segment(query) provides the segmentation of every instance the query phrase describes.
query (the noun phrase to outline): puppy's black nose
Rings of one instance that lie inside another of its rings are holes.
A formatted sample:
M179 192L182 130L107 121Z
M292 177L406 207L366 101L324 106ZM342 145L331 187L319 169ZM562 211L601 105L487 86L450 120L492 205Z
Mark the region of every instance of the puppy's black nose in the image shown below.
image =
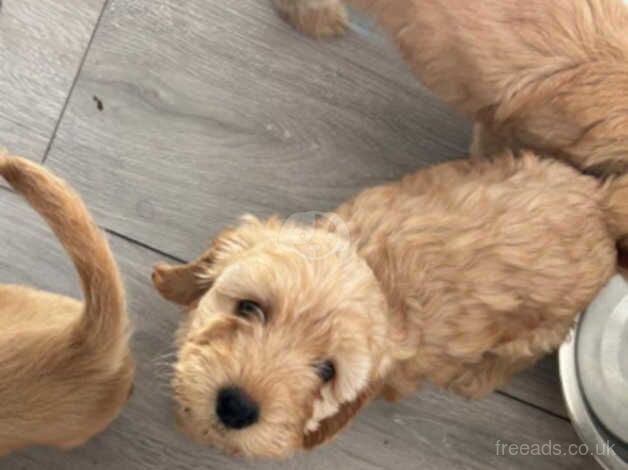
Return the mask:
M216 403L216 413L220 420L227 428L239 430L250 426L256 423L259 417L259 406L246 392L239 388L235 387L226 387L219 391Z

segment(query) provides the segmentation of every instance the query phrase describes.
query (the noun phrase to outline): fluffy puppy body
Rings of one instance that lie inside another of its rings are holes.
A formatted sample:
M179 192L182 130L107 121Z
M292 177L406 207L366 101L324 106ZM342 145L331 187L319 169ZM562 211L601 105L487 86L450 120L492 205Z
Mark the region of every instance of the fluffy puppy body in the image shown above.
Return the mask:
M79 197L63 182L38 165L16 157L0 156L0 175L40 213L57 235L76 266L84 293L84 302L19 285L0 285L0 373L2 384L0 388L0 455L26 446L39 445L67 448L78 446L103 429L111 422L128 399L132 385L134 367L128 346L128 320L126 315L124 293L116 265L104 236L93 222Z
M301 447L311 447L334 435L372 397L399 398L413 391L423 379L475 399L504 384L512 375L560 345L577 315L617 270L615 242L628 232L628 176L602 183L560 163L526 154L518 160L509 155L491 162L456 161L424 170L396 182L365 191L313 227L246 218L240 226L221 233L202 257L182 267L156 266L153 280L164 297L189 307L180 333L174 384L182 429L199 441L245 455L284 456ZM224 387L238 387L257 405L255 419L241 427L225 426L219 401ZM260 308L242 308L242 300L251 300ZM334 364L334 375L320 364Z
M622 0L359 0L347 0L346 3L375 16L382 28L396 40L404 57L422 83L448 103L476 119L475 135L471 153L477 155L491 155L505 148L516 150L525 148L564 159L581 170L598 175L626 172L628 167L628 9ZM318 36L341 32L347 26L347 16L342 0L273 0L278 10L298 29L308 34Z

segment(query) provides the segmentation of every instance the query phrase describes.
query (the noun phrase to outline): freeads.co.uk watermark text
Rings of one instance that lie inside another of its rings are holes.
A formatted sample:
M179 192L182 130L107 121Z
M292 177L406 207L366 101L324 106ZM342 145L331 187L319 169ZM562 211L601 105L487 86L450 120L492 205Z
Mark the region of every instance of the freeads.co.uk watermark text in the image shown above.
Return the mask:
M606 456L610 455L614 453L613 448L616 444L608 442L597 444L593 447L583 443L575 443L569 444L552 442L551 440L543 443L510 443L497 440L495 444L496 452L496 456L583 456L587 455Z

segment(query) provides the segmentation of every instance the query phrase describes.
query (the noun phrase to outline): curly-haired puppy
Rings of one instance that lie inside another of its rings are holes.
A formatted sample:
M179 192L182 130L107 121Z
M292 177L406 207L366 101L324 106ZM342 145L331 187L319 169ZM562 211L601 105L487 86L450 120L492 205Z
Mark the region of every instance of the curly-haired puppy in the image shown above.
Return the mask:
M367 190L312 227L285 223L276 218L263 222L249 216L239 226L222 232L199 259L183 266L157 265L153 274L155 285L165 298L190 307L179 333L174 385L181 428L198 441L250 456L284 456L299 448L313 447L339 431L364 404L377 395L392 399L411 393L423 379L472 398L480 397L503 385L512 375L560 345L578 313L582 311L617 270L615 240L628 233L628 176L602 183L559 162L524 154L519 160L507 155L492 162L456 161L421 171L397 182Z
M69 448L77 446L108 426L128 399L131 390L134 368L128 345L128 328L123 287L105 237L93 222L79 197L60 180L38 165L16 157L0 156L0 175L40 213L58 237L75 264L83 286L84 302L18 285L0 285L0 455L26 446L39 445Z
M422 83L454 107L474 117L477 124L471 153L478 155L492 154L504 148L518 149L523 147L562 158L588 173L602 175L627 171L628 165L628 6L621 0L346 0L347 4L374 15L380 24L398 43L404 57ZM282 15L303 32L318 36L342 32L347 26L347 14L342 0L272 0Z

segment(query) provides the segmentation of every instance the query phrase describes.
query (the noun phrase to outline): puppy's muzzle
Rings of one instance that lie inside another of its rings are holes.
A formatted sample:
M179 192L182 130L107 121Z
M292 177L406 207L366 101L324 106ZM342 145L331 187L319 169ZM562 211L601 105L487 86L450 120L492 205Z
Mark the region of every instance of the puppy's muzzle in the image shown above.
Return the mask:
M224 426L229 429L238 430L246 428L256 423L259 418L259 405L243 390L237 387L226 387L219 391L216 402L216 414Z

